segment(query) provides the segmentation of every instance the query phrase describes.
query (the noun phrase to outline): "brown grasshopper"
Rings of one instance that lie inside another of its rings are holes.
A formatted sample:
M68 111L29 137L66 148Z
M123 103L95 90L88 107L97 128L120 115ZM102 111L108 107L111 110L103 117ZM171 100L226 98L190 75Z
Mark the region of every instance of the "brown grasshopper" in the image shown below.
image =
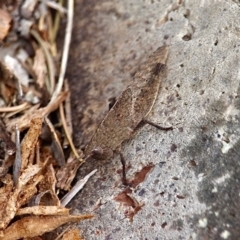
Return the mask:
M130 138L131 138L133 132L139 124L141 122L148 116L157 98L161 82L166 72L166 65L165 65L168 53L167 45L162 47L158 48L140 68L135 75L133 79L134 81L132 85L128 86L126 90L124 90L116 102L104 118L84 151L86 158L92 157L96 159L108 160L113 156L113 152L115 151L120 153L122 164L123 162L123 179L126 184L125 167L125 162L121 153L119 150L122 142ZM153 124L155 127L159 127L157 125ZM151 122L147 121L146 122L151 124Z

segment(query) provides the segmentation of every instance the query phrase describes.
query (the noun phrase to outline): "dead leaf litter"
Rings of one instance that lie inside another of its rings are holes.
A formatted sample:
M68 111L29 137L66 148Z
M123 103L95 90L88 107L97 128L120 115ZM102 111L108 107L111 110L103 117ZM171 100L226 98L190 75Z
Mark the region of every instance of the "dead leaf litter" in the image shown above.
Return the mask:
M52 231L64 224L92 218L93 214L71 215L70 209L66 208L66 200L63 207L60 200L71 188L71 184L79 167L83 162L82 158L83 154L76 150L72 142L71 115L69 108L70 96L67 83L64 79L70 42L73 17L73 0L69 0L66 8L62 5L62 1L25 1L2 1L0 7L0 121L0 240L31 239L44 239L44 234ZM57 49L56 38L60 24L61 18L67 19L64 50ZM59 235L60 239L82 239L79 232L74 229ZM81 181L81 189L93 172ZM71 201L72 196L67 198L67 202Z

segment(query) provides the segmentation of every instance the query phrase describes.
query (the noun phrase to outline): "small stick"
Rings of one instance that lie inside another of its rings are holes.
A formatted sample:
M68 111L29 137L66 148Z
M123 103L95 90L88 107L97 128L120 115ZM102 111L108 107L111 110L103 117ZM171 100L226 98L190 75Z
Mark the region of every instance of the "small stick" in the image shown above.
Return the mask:
M72 30L73 26L73 20L74 4L74 0L68 0L67 23L65 36L63 52L61 64L60 72L56 88L52 96L51 101L52 102L54 101L60 92L62 88L65 74L66 70L67 63L69 54L69 50L71 41Z
M61 206L65 207L72 199L84 186L87 182L90 177L94 174L96 173L97 169L94 170L87 175L82 179L79 180L75 185L61 200Z
M69 131L68 133L68 129L64 114L63 106L62 102L59 106L60 116L61 116L61 120L65 134L71 148L73 153L78 160L82 163L84 162L84 160L80 158L80 157L74 145L71 137Z
M15 135L16 149L16 153L14 162L13 167L13 178L14 184L16 187L18 183L18 179L20 175L21 168L22 162L21 153L20 136L20 132L16 124L15 129Z
M30 105L26 102L25 102L22 104L17 106L9 107L0 107L0 112L12 112L25 110L24 109L28 106Z

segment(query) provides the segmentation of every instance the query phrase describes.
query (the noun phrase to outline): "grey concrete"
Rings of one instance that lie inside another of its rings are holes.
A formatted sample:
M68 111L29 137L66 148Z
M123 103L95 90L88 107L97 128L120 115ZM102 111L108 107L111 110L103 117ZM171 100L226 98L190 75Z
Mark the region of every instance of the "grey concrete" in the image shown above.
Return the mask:
M203 1L178 1L134 0L110 1L103 0L99 1L76 1L76 10L73 46L70 57L68 77L72 86L72 95L79 93L79 100L73 96L73 113L75 124L75 138L82 147L108 109L107 101L111 97L117 96L131 81L131 76L142 62L158 47L165 44L169 45L168 74L162 85L157 101L150 116L151 120L163 126L173 126L175 130L165 132L148 125L138 129L132 139L123 143L123 153L129 165L127 175L130 180L135 173L151 162L154 166L145 179L130 195L144 206L134 217L132 223L125 215L127 210L132 210L113 199L125 188L121 184L121 164L117 155L110 161L105 162L89 161L80 169L79 178L95 168L99 170L90 180L82 192L77 195L70 206L78 213L94 211L96 217L90 221L81 222L79 226L85 239L202 239L240 239L240 155L238 151L240 146L239 112L240 108L239 68L240 6L237 1Z

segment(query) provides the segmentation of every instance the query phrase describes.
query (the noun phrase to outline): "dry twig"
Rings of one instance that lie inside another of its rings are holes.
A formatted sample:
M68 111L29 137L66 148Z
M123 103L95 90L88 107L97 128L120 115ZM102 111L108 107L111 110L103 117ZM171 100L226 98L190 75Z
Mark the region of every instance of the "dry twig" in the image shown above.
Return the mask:
M55 100L55 99L61 91L62 88L65 75L67 63L69 52L70 45L72 32L73 22L74 3L74 0L69 0L68 3L67 22L66 30L65 35L64 47L63 50L62 59L59 77L57 85L55 90L52 96L51 101L51 102Z

